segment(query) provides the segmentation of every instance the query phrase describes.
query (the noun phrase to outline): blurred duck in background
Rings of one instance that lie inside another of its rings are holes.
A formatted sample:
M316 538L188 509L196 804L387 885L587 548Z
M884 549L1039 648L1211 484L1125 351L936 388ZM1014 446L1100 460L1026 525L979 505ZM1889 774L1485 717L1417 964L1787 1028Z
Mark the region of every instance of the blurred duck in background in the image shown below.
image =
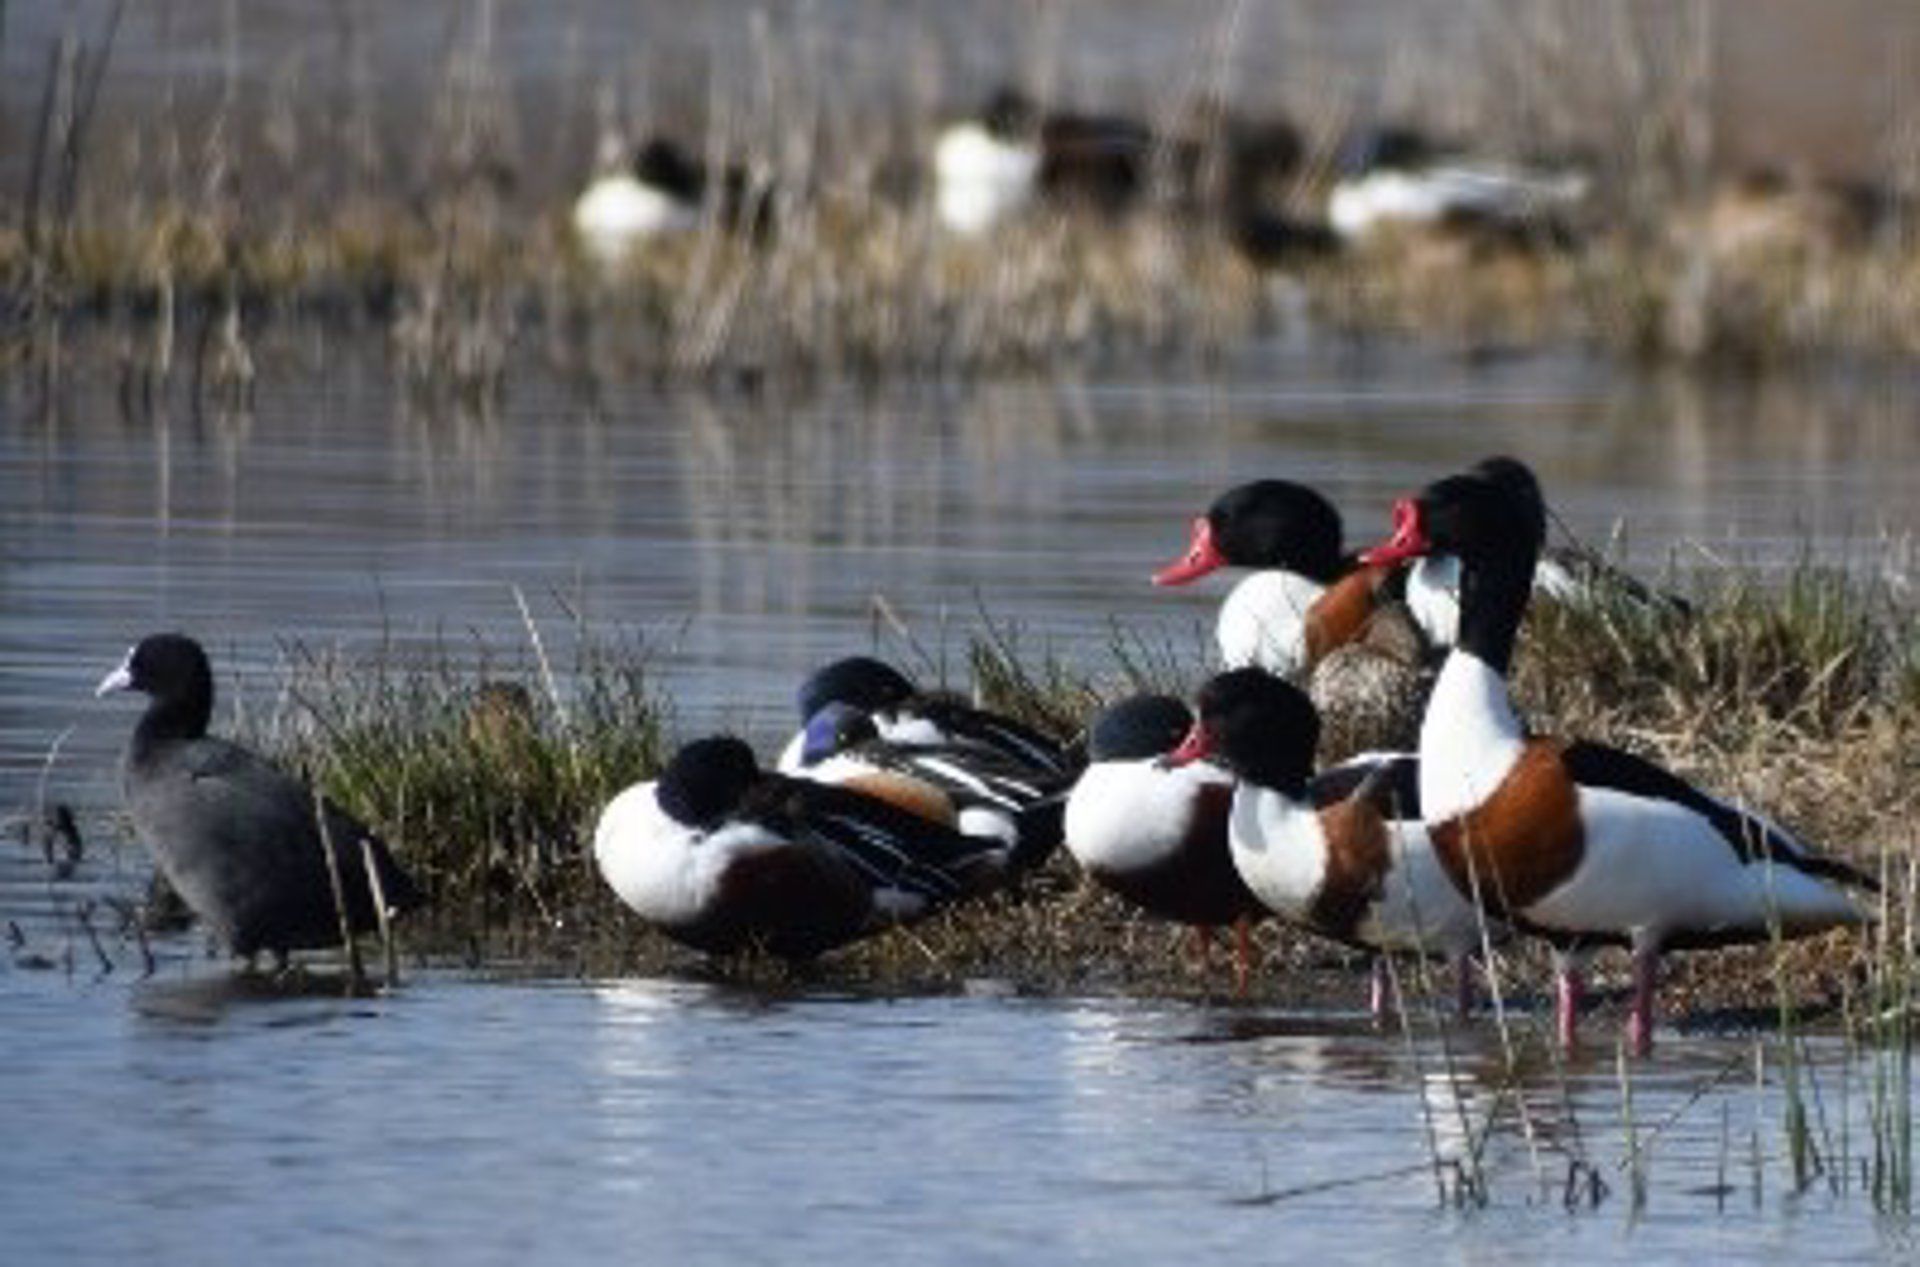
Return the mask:
M1406 126L1367 129L1349 140L1341 153L1338 176L1328 192L1327 213L1330 227L1344 242L1359 243L1393 232L1447 230L1517 242L1556 243L1569 237L1573 216L1587 200L1593 182L1587 172L1570 167L1534 167L1503 160L1475 157L1441 145L1426 135Z
M995 90L980 110L945 127L937 138L934 155L936 213L943 226L959 235L981 236L1042 200L1112 214L1122 212L1137 202L1146 187L1154 138L1145 126L1125 118L1071 113L1044 113L1030 98L1016 89L1005 87Z
M763 238L772 228L771 184L737 163L726 166L715 181L704 163L673 138L655 134L627 157L618 138L603 140L600 173L577 198L572 211L572 226L586 252L603 266L612 267L625 263L648 242L689 232L699 226L711 203L723 228Z

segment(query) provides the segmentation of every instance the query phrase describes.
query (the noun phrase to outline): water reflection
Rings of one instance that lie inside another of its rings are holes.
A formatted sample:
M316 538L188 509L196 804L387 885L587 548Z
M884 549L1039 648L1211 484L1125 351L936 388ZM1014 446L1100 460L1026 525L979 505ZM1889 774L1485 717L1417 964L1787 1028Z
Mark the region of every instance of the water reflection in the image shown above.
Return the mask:
M344 970L318 969L279 974L228 969L222 961L190 968L186 976L142 979L131 990L130 1004L136 1017L160 1027L203 1027L243 1018L249 1022L278 1029L327 1024L345 1018L378 1016L382 1010L379 1001L356 995Z
M263 354L252 414L123 417L110 373L66 377L57 415L22 419L34 390L14 377L0 382L0 408L21 421L0 434L0 586L14 615L0 632L0 804L17 802L61 728L80 723L55 770L56 797L111 805L110 768L122 721L86 704L85 689L137 633L165 625L193 629L245 667L271 662L278 641L443 650L450 630L510 651L526 644L516 590L528 597L562 664L571 617L647 632L660 653L659 677L690 729L725 722L765 736L784 726L792 684L817 661L881 640L913 657L874 600L929 659L953 672L981 611L1020 625L1066 660L1102 666L1114 620L1156 645L1199 647L1220 586L1155 592L1143 578L1178 546L1184 524L1224 485L1266 473L1318 483L1344 509L1354 541L1384 529L1390 499L1440 472L1498 449L1523 454L1541 473L1567 530L1596 542L1624 523L1630 557L1656 568L1686 542L1767 565L1813 552L1906 578L1920 509L1920 437L1904 414L1914 375L1888 372L1730 383L1631 374L1564 354L1472 364L1404 349L1269 349L1200 373L698 393L611 382L590 398L528 364L517 369L496 412L426 409L393 390L378 349L345 342L312 357Z
M1899 1253L1911 1240L1904 1220L1876 1226L1863 1197L1785 1193L1777 1082L1757 1087L1744 1043L1679 1039L1632 1075L1636 1137L1652 1181L1645 1211L1628 1212L1621 1091L1608 1057L1561 1069L1546 1061L1506 1073L1483 1025L1455 1034L1452 1071L1432 1037L1413 1046L1343 1018L1320 1024L1266 1010L1133 1000L835 996L674 981L483 981L423 973L392 997L362 1001L261 992L228 976L58 988L10 979L0 997L16 1050L0 1098L11 1132L0 1162L10 1210L36 1213L8 1224L15 1257L233 1257L268 1242L297 1260L333 1261L344 1247L370 1257L521 1259L528 1255L714 1262L768 1259L1106 1262L1263 1253L1331 1260L1446 1254L1461 1261L1532 1261L1548 1243L1584 1261L1655 1261L1687 1255L1798 1258ZM1450 1208L1430 1162L1477 1150L1487 1178L1485 1209ZM1582 1157L1612 1189L1598 1209L1562 1205L1567 1157ZM1836 1087L1838 1043L1814 1037L1803 1068ZM1748 1201L1749 1134L1762 1151L1761 1201ZM1828 1098L1831 1130L1861 1105Z

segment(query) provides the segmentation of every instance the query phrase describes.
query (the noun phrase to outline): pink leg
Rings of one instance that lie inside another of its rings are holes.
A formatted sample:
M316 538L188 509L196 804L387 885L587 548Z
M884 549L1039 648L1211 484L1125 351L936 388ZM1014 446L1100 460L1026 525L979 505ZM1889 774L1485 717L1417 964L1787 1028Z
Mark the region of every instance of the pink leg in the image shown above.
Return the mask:
M1632 957L1632 1001L1628 1024L1628 1043L1630 1054L1637 1058L1645 1058L1651 1054L1654 998L1658 975L1658 952L1636 950Z
M1584 1003L1585 990L1582 968L1578 960L1568 957L1558 957L1556 971L1557 993L1557 1019L1559 1036L1562 1048L1571 1053L1577 1046L1577 1031L1579 1015Z
M1370 979L1370 1011L1375 1023L1381 1023L1386 1019L1390 984L1388 975L1386 956L1377 954L1372 960Z

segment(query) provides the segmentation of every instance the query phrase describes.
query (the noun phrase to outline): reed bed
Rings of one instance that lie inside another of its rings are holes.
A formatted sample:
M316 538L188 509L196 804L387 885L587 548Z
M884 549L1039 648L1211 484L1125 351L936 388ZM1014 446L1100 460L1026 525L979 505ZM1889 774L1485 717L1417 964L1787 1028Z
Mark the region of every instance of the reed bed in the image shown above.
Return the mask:
M846 97L820 32L762 21L737 103L719 90L650 113L684 123L680 139L709 158L738 160L770 194L777 229L763 241L729 231L718 217L611 270L583 256L567 229L567 204L589 175L593 132L632 124L615 82L571 95L555 136L536 139L495 50L493 6L477 6L448 32L422 126L388 134L373 124L363 14L349 8L343 66L323 68L347 107L307 119L285 88L249 105L232 29L212 113L186 116L168 104L125 135L103 136L96 111L119 20L50 50L23 205L0 223L0 284L11 356L57 361L65 326L100 319L127 328L143 372L163 377L190 365L198 385L235 378L252 332L287 315L363 321L388 332L398 371L435 391L496 390L510 345L533 342L565 368L590 375L731 376L952 372L1143 354L1204 355L1278 328L1421 336L1467 350L1570 341L1646 357L1752 365L1841 352L1907 357L1920 348L1920 256L1909 201L1919 182L1908 120L1886 122L1884 183L1867 194L1791 180L1764 199L1741 196L1711 137L1711 5L1486 5L1475 17L1487 36L1451 51L1459 96L1412 93L1397 116L1476 138L1495 153L1578 152L1594 175L1595 197L1565 240L1400 239L1277 270L1243 255L1222 209L1184 201L1161 175L1135 210L1117 218L1069 208L1043 211L980 242L953 238L933 221L924 165L938 120L958 104L941 88L882 87L871 102ZM1313 69L1280 102L1297 120L1309 153L1281 201L1298 216L1318 215L1338 148L1373 90ZM1204 105L1237 105L1228 67L1235 29L1231 5L1197 55L1154 94L1146 120L1161 137L1190 137Z

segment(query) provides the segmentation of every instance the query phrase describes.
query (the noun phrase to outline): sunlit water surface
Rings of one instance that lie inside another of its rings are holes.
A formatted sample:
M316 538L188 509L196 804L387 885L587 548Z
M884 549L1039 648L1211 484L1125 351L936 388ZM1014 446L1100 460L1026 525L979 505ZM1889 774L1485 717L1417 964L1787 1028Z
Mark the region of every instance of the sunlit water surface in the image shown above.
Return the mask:
M1484 1210L1452 1203L1462 1173L1425 1162L1460 1155L1461 1122L1487 1119L1503 1068L1490 1026L1463 1037L1450 1081L1437 1044L1406 1045L1346 1018L1287 1017L1256 1008L1077 999L764 997L686 982L516 982L420 973L392 998L282 997L232 985L191 936L160 940L154 976L112 938L106 974L85 933L88 903L138 892L145 862L101 829L132 707L91 699L91 687L141 632L181 626L213 647L228 702L263 707L289 645L383 654L525 655L535 629L563 672L575 622L647 641L685 733L730 723L767 742L787 724L794 681L819 658L869 646L879 600L955 678L982 609L1074 663L1102 667L1114 623L1198 659L1221 584L1160 593L1145 576L1184 545L1186 522L1225 484L1268 473L1318 484L1345 510L1355 540L1384 529L1391 499L1438 472L1500 449L1536 465L1567 532L1598 542L1623 523L1627 557L1647 572L1729 556L1773 568L1808 553L1905 585L1920 496L1920 442L1904 377L1716 388L1626 377L1567 357L1464 363L1408 354L1272 349L1208 373L1111 373L1090 380L711 396L615 387L591 397L526 370L492 418L423 415L395 395L376 354L332 346L272 367L247 418L123 417L109 366L74 375L48 409L25 382L0 394L0 810L56 799L79 807L93 837L73 879L58 879L36 848L0 839L0 915L20 930L1 961L0 1230L10 1263L91 1259L800 1261L1157 1261L1222 1252L1290 1260L1590 1261L1903 1259L1905 1221L1877 1219L1857 1180L1867 1145L1865 1071L1816 1041L1832 1168L1803 1193L1790 1192L1778 1078L1755 1088L1753 1039L1717 1031L1676 1036L1633 1078L1632 1117L1647 1140L1647 1203L1632 1202L1622 1092L1606 1050L1562 1073L1529 1065L1489 1140ZM1595 1166L1608 1192L1597 1208L1566 1209L1563 1185L1574 1159Z
M1777 1092L1753 1090L1743 1042L1676 1042L1632 1076L1646 1198L1636 1209L1619 1086L1610 1059L1533 1073L1520 1108L1508 1101L1483 1153L1485 1206L1458 1204L1459 1172L1426 1159L1463 1157L1464 1122L1478 1135L1492 1110L1500 1066L1490 1033L1470 1035L1449 1078L1435 1044L1412 1051L1356 1021L1313 1020L1248 1009L1072 999L764 997L663 981L528 983L427 977L388 999L251 998L227 981L165 974L150 982L74 980L53 972L7 983L10 1076L0 1086L10 1139L0 1154L0 1205L11 1261L335 1261L942 1262L1387 1261L1900 1261L1914 1249L1903 1221L1877 1220L1860 1190L1837 1194L1825 1179L1791 1195ZM1603 1195L1582 1170L1567 1202L1571 1161L1593 1166ZM1835 1095L1834 1053L1816 1045Z

